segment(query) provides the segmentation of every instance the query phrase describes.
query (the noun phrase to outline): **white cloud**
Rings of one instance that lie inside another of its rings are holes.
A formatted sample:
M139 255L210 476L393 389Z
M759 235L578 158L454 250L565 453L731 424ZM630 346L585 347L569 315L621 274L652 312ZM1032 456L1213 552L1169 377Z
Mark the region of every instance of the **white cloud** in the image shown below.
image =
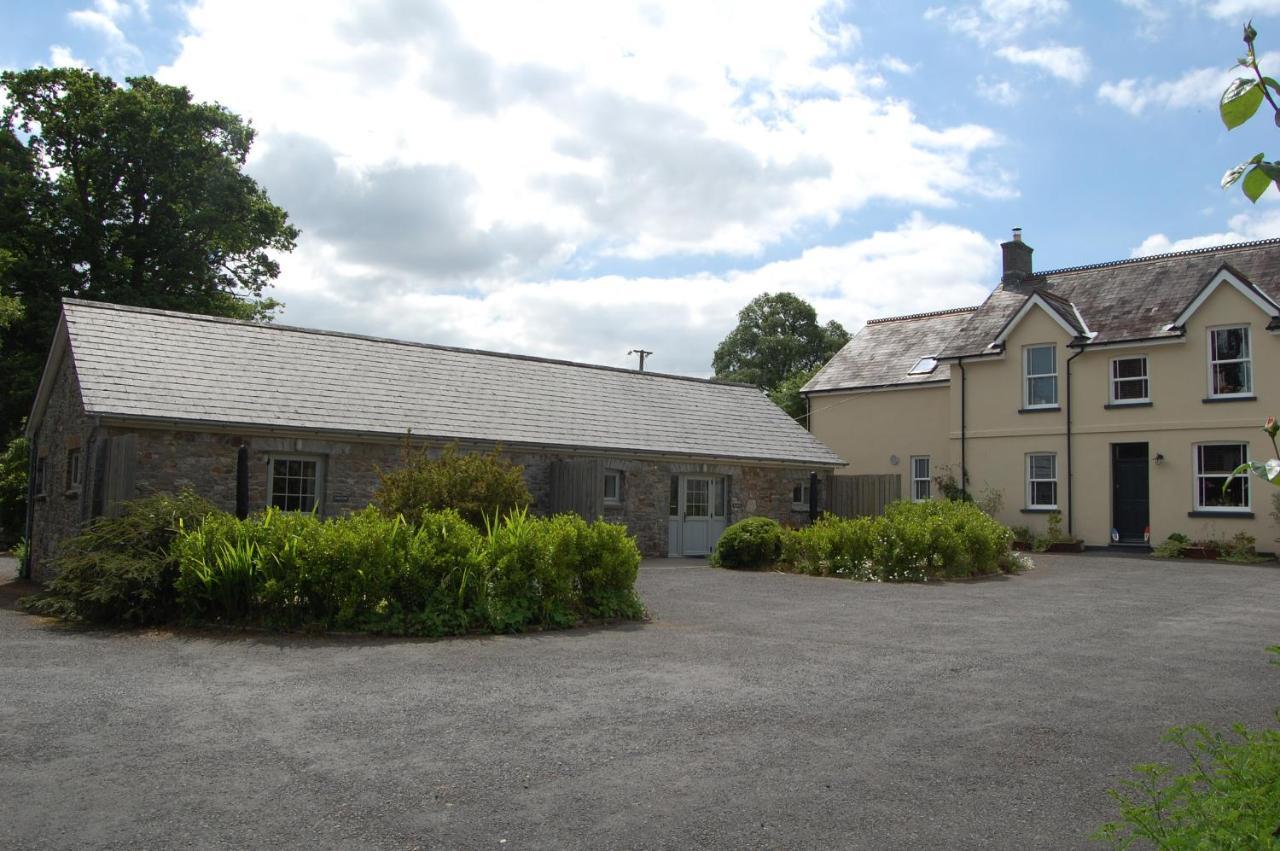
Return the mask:
M1089 73L1090 62L1082 48L1051 45L1026 50L1015 46L1006 46L995 51L998 56L1014 64L1037 67L1055 77L1076 85L1082 83Z
M103 53L97 63L101 69L112 75L120 76L138 70L143 58L141 50L132 43L125 34L121 26L135 17L145 20L149 18L149 5L147 0L94 0L91 7L68 12L68 19L76 26L97 33L104 42Z
M822 321L835 318L853 332L869 318L980 303L998 276L998 249L994 242L971 230L933 222L917 214L897 228L837 246L810 248L798 258L722 275L697 274L670 278L593 277L576 280L559 278L536 282L508 282L481 295L422 291L414 286L412 274L341 264L330 250L313 245L300 249L287 267L275 294L288 304L284 322L416 340L580 360L620 366L635 365L625 352L639 345L656 353L650 364L655 371L708 375L713 347L735 326L737 310L762 292L792 291L814 305Z
M342 169L358 178L370 171L436 165L459 169L471 179L465 193L449 197L481 230L543 228L576 253L644 259L677 254L749 254L877 199L938 207L951 205L958 194L1007 194L1008 186L993 185L979 160L999 139L981 126L928 127L904 103L875 95L884 80L840 57L857 40L855 27L827 23L832 11L822 0L729 9L718 3L655 2L638 9L582 0L516 5L501 2L308 4L207 0L188 9L191 33L182 39L180 54L158 74L254 119L264 155L281 133L325 141ZM274 175L261 168L257 173L270 191ZM227 62L227 56L253 56L254 62ZM308 210L292 210L306 229Z
M858 33L824 0L752 6L664 0L636 8L587 0L518 5L495 0L282 3L253 0L202 0L187 8L188 27L175 60L156 75L252 119L259 136L248 168L304 231L274 293L288 305L282 321L416 339L625 365L628 348L654 349L654 369L702 373L741 306L760 292L790 289L812 301L822 315L855 325L871 316L979 301L995 276L995 248L978 234L913 215L901 228L754 268L770 246L808 244L872 201L935 212L976 197L1010 197L1014 182L987 159L1000 138L983 125L930 126L905 102L886 96L882 72L907 73L909 66L858 57ZM670 275L674 264L738 272Z
M1055 24L1070 11L1068 0L981 0L978 4L947 7L931 7L923 13L926 20L939 22L955 33L975 40L982 44L1017 42L1029 31Z
M1280 209L1264 208L1241 213L1231 217L1225 231L1194 236L1173 240L1161 233L1150 235L1130 253L1134 257L1190 250L1261 239L1280 237Z
M1097 92L1098 98L1134 115L1140 115L1149 108L1173 109L1215 105L1231 81L1246 72L1237 67L1224 68L1203 68L1190 70L1173 80L1159 80L1154 78L1130 79L1102 83ZM1275 68L1280 62L1280 52L1270 52L1259 56L1260 68Z
M1154 39L1169 20L1170 14L1169 8L1163 4L1164 0L1120 0L1122 5L1136 12L1142 20L1142 25L1138 33L1145 38Z
M87 68L87 63L75 56L69 47L55 44L50 46L50 67L58 67Z
M1203 7L1212 16L1216 18L1237 21L1242 24L1251 17L1265 15L1280 14L1280 0L1213 0Z
M980 76L976 79L976 91L983 98L1001 106L1009 106L1021 101L1021 91L1008 80L995 80Z

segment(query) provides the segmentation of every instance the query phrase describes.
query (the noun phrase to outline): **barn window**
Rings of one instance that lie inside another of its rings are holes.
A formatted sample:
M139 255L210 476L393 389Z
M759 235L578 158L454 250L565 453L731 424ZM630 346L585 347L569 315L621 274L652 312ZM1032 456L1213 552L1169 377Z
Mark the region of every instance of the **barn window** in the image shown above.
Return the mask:
M323 466L322 459L302 456L272 456L270 460L268 487L268 504L285 511L297 511L307 513L316 511L320 504Z

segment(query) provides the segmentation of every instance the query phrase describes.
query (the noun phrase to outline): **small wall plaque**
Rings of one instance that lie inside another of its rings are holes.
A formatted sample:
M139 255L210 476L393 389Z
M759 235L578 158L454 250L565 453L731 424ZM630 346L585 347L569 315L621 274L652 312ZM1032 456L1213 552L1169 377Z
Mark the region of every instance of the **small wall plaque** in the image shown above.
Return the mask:
M344 504L349 503L351 498L349 494L335 494L331 501L336 504Z

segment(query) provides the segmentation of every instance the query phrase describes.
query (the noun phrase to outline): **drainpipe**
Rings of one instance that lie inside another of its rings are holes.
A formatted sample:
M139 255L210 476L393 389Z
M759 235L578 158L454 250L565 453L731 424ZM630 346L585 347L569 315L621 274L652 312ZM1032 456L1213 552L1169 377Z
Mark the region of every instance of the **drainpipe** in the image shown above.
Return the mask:
M1066 360L1066 440L1067 480L1067 533L1069 537L1073 537L1073 522L1074 518L1073 503L1074 490L1073 485L1072 440L1072 397L1071 364L1074 359L1082 354L1085 349L1081 348Z
M966 437L966 375L962 357L956 360L960 371L961 381L961 433L960 437L961 443L961 491L967 493L967 488Z
M33 529L34 505L35 498L34 489L35 467L38 449L38 440L33 436L28 442L29 457L28 462L27 501L24 528L24 536L27 543L25 556L22 563L18 567L20 578L27 579L31 578L31 560Z

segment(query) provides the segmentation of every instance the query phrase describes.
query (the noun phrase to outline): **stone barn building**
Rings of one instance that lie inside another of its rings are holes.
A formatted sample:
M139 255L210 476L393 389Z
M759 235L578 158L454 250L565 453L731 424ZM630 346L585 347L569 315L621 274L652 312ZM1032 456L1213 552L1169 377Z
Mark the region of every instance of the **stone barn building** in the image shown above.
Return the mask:
M398 465L406 439L434 447L456 442L462 451L498 448L523 469L538 513L572 510L626 524L646 556L708 554L726 525L746 516L765 515L788 524L806 522L809 474L827 475L845 462L752 387L679 376L66 299L28 427L32 459L28 528L30 576L46 581L57 545L90 518L115 512L124 500L189 487L228 511L234 510L238 451L248 447L251 511L271 505L332 516L367 505L383 471Z

